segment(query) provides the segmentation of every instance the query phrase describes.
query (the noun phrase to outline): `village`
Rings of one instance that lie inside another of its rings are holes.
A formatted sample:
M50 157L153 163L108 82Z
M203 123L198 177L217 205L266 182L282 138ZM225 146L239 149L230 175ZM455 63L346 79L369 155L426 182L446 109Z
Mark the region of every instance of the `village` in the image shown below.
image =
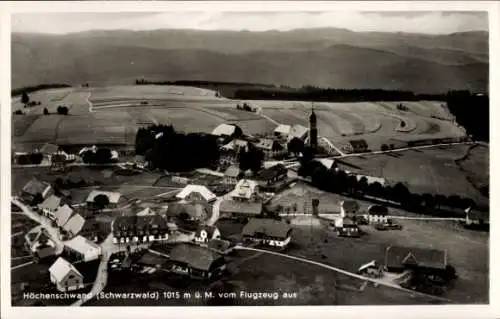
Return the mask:
M299 125L278 125L272 134L264 136L245 135L237 125L222 124L213 129L212 135L216 137L221 157L215 169L200 169L187 173L159 172L147 156L132 154L121 155L118 151L89 145L73 153L53 144L47 144L31 153L13 153L14 165L43 169L52 181L33 176L12 199L13 218L26 217L34 226L21 235L23 240L18 247L28 253L33 262L48 265L48 283L42 286L49 291L86 293L88 297L69 299L71 305L81 305L91 300L119 278L146 278L158 273L210 287L232 274L231 264L243 258L245 251L266 251L282 256L294 249L295 234L309 228L319 229L326 244L329 236L353 242L374 232L405 232L405 227L393 214L394 206L388 201L375 200L368 204L355 198L344 197L335 202L322 202L318 196L285 195L292 190L312 182L299 174L300 162L309 149L313 162L329 170L340 171L331 156L337 152L318 136L315 111L311 109L309 128ZM411 242L397 242L384 248L383 255L357 263L357 269L345 272L365 284L384 285L433 296L444 294L457 275L446 250L412 246ZM144 174L161 173L160 183L168 192L153 196L125 196L117 191L107 190L106 185L77 185L81 181L64 179L64 175L73 167L83 167L94 170L111 170L131 181ZM487 218L470 207L464 211L462 223L465 227L490 223ZM388 183L382 176L370 176L344 171L348 176L383 186ZM348 152L367 152L367 146L363 140L352 140ZM27 302L20 297L27 286L22 285L12 291L21 305ZM88 193L83 202L77 202L73 196L74 189ZM242 156L253 152L262 154L260 161ZM38 164L25 164L35 157ZM248 161L246 170L242 168L241 161Z

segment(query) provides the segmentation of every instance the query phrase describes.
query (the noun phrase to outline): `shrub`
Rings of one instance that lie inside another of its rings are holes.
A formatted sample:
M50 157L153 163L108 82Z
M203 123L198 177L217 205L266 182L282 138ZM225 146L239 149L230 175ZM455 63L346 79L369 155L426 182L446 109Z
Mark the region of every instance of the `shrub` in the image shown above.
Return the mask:
M44 108L43 113L44 115L48 115L49 113L48 109L46 108Z
M381 147L381 151L387 151L389 148L387 144L382 144Z
M23 115L24 114L21 110L17 110L13 113L16 115Z

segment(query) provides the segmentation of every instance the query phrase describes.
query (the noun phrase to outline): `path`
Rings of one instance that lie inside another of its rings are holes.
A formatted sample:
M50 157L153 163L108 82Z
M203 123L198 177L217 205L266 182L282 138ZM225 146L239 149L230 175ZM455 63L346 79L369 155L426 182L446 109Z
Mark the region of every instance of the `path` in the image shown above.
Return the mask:
M93 111L93 105L91 101L90 103L91 92L88 92L88 96L86 97L86 101L89 107L89 112L92 113Z
M61 241L59 231L58 229L53 227L51 221L46 217L40 215L34 212L27 206L22 203L15 197L12 198L12 203L20 208L26 216L38 223L47 233L51 240L55 243L56 247L56 255L61 254L64 248L64 243Z
M29 261L31 262L27 262L10 268L12 269L10 270L13 270L24 267L30 265L34 263L34 261Z
M396 284L391 283L381 280L373 278L366 277L353 273L347 271L339 268L317 262L303 258L293 256L271 251L260 249L245 247L238 245L233 249L245 250L265 253L294 260L311 264L334 271L345 275L354 278L359 279L365 282L371 282L378 285L383 286L410 293L413 295L417 295L427 297L433 299L450 303L456 303L449 299L431 295L424 293L404 288Z
M321 137L319 138L323 141L336 151L341 156L345 156L348 154L346 154L339 148L334 145L330 140L325 137Z

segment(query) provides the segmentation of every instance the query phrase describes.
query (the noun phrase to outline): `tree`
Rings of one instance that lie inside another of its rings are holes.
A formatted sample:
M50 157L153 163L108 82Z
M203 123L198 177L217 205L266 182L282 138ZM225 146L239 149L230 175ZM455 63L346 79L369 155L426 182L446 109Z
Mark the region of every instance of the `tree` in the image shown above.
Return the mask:
M288 152L296 154L302 153L304 150L304 145L305 147L304 141L296 137L293 137L287 145Z
M44 115L48 115L49 113L48 109L46 108L44 108L43 113Z
M35 206L43 202L44 199L43 198L42 194L38 193L34 196L34 197L32 201L31 200L31 205L34 206Z
M427 208L433 208L436 206L436 202L434 197L432 194L426 193L422 195L422 197L423 205Z
M369 184L368 183L368 179L364 176L360 178L357 184L357 187L358 191L363 192L361 193L366 193L368 189Z
M381 147L381 151L387 151L389 148L387 144L382 144Z
M98 194L94 199L94 206L100 210L104 209L108 204L109 206L109 200L108 196L103 194Z
M23 92L22 95L21 100L21 104L22 102L25 106L26 108L26 106L30 101L30 99L27 93L25 92Z
M94 152L90 150L89 150L85 152L84 153L82 156L82 161L87 164L94 163Z
M408 202L410 197L410 193L408 189L403 183L399 182L392 188L392 199L393 199L403 204Z

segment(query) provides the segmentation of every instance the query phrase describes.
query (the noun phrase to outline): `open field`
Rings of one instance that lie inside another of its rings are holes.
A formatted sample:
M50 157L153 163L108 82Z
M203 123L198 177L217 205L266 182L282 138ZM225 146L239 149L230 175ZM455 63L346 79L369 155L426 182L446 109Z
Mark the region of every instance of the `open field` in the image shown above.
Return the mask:
M459 165L456 161L464 157L473 145L452 145L450 146L441 146L417 150L418 149L389 153L358 156L343 158L338 163L340 168L373 176L382 176L390 182L402 182L406 184L411 192L422 193L442 194L447 196L454 195L471 198L478 203L487 204L488 200L475 188L476 184L489 184L488 177L488 149L482 146L473 148L472 155ZM470 182L469 178L474 179L475 184Z

